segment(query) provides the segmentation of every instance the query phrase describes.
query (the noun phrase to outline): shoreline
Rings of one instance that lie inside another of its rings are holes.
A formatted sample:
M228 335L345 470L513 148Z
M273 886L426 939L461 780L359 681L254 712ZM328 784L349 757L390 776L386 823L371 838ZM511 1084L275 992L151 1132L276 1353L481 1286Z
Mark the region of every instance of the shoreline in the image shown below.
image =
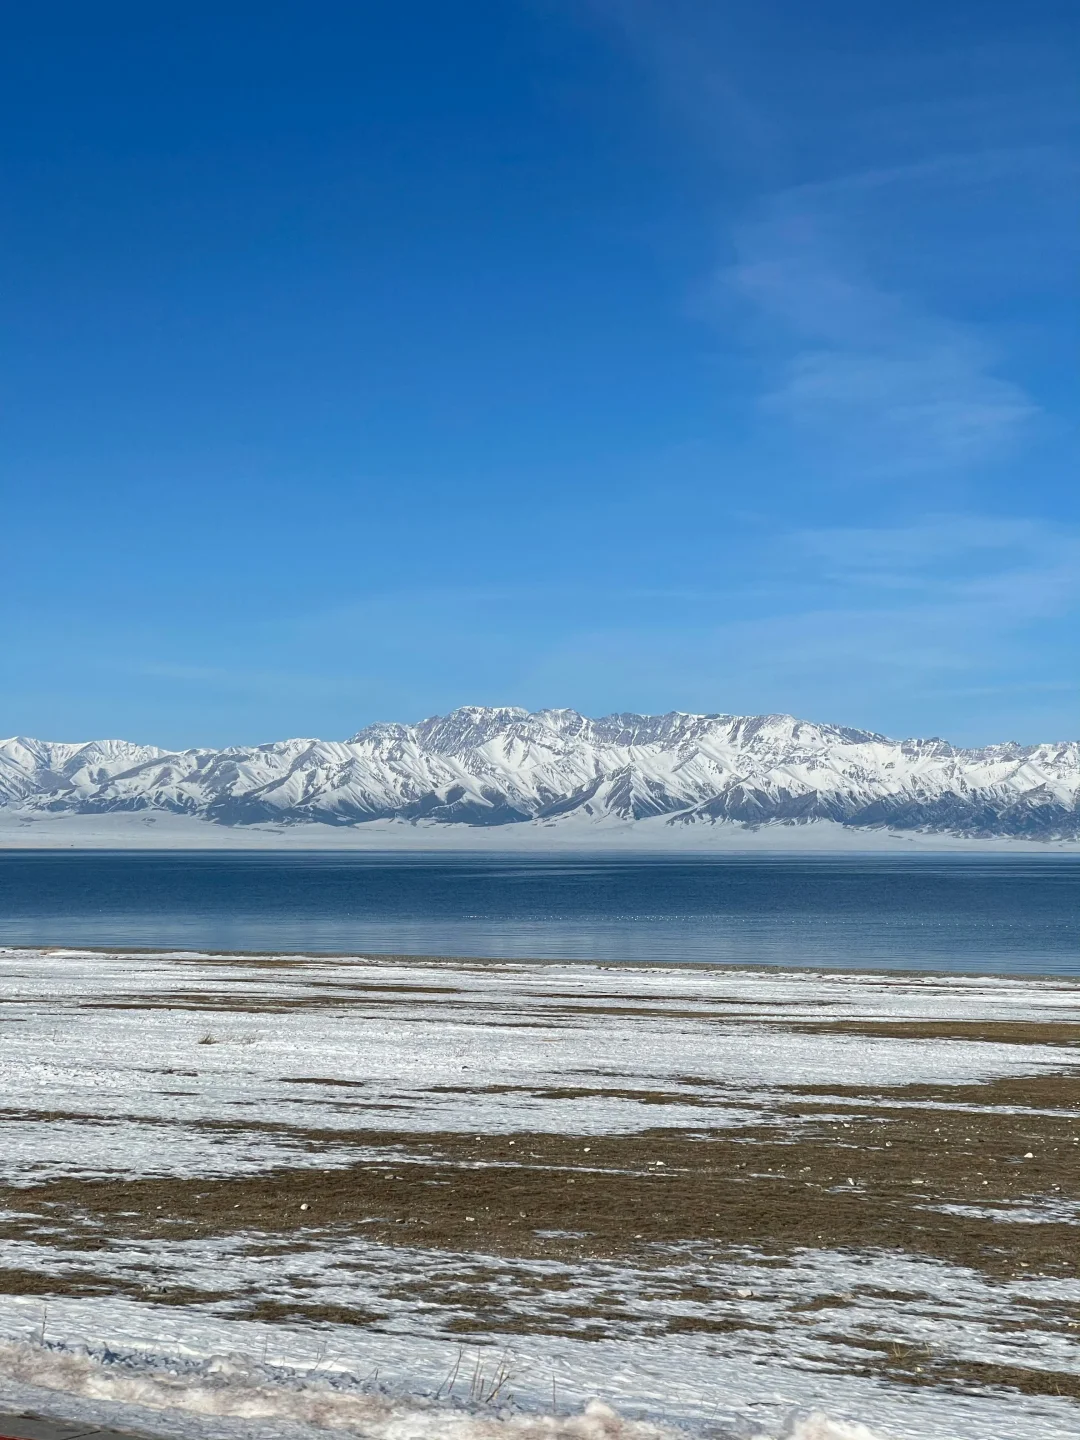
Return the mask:
M430 970L519 967L526 968L581 966L598 971L619 970L727 975L814 976L821 979L850 977L887 981L936 980L942 982L1033 982L1080 986L1080 970L1075 974L1058 972L937 970L933 969L780 964L616 959L603 960L551 957L465 956L359 950L333 951L295 951L282 948L250 950L122 945L62 945L30 943L0 943L0 961L14 953L81 956L91 955L202 962L235 961L239 963L277 961L321 963L339 961L390 968L414 966Z

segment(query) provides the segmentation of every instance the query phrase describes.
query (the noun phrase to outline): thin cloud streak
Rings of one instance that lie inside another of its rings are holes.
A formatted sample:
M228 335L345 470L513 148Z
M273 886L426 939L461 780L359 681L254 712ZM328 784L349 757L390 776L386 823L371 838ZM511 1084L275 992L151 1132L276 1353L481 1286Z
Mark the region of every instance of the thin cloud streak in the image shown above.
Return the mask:
M737 260L718 274L717 290L742 303L751 314L750 330L769 378L759 402L764 415L782 419L821 456L834 480L901 480L912 476L962 473L1012 453L1039 409L1020 386L994 373L994 352L973 327L929 313L916 300L882 289L826 238L827 229L805 193L790 192L771 198L765 217L737 229Z
M386 591L360 604L246 627L222 627L217 649L192 660L189 635L156 636L157 655L140 666L140 684L148 695L170 696L172 729L130 721L140 739L181 745L228 739L272 739L284 734L345 736L374 719L414 719L464 703L570 705L591 714L620 710L782 711L893 733L943 733L969 744L1014 737L1026 741L1076 738L1074 619L1080 606L1080 532L1036 519L948 513L897 526L819 526L762 539L739 576L719 564L683 590L581 583L569 591L536 586ZM210 737L201 727L207 703L226 691L245 700L231 734ZM387 679L384 660L391 652L422 683ZM281 716L269 734L263 714L269 697L281 700ZM117 637L118 648L137 654L147 651L136 634ZM116 676L98 667L98 682Z
M900 207L909 247L918 249L922 224L931 222L944 196L962 197L969 188L1038 176L1058 189L1076 169L1063 151L1048 143L978 143L986 125L940 123L926 135L921 156L888 160L894 143L888 110L877 112L864 94L863 113L849 116L849 128L882 134L883 162L791 183L800 148L778 95L767 101L769 77L741 64L759 52L745 37L754 29L740 8L652 0L592 0L592 7L632 50L658 90L681 115L697 149L720 163L715 185L725 207L720 248L726 254L706 288L712 302L694 306L729 341L742 330L747 359L759 368L758 423L761 432L786 431L792 450L789 465L814 470L814 482L848 489L865 481L880 486L947 479L961 486L985 468L1007 462L1037 430L1041 409L1024 387L1003 373L995 347L980 327L882 279L857 237L859 218L887 192L903 189L907 203ZM745 198L733 203L733 176Z
M1046 680L1045 653L1030 644L1059 630L1064 654L1072 649L1065 634L1080 606L1080 533L1037 520L1010 521L978 515L932 517L923 523L896 527L839 527L790 533L774 551L771 562L778 577L800 575L801 584L773 614L739 615L737 603L686 616L679 631L646 625L583 630L546 654L528 680L533 688L558 685L574 674L580 687L596 684L627 695L627 708L644 708L637 696L669 694L686 709L777 710L896 732L895 718L907 716L906 733L924 733L927 709L938 709L946 697L971 700L970 706L949 706L963 717L956 738L972 744L1010 737L997 729L1007 722L1018 739L1076 738L1075 684ZM1011 695L1015 702L995 718L982 712L979 696Z

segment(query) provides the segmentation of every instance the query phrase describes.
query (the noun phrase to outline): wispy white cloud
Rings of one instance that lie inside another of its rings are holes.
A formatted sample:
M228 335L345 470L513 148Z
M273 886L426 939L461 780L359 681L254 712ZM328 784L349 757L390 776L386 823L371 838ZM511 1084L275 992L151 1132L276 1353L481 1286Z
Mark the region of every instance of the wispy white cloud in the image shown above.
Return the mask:
M1040 405L1008 369L991 332L928 280L972 263L1008 273L1008 259L984 231L1006 231L1030 267L1031 253L1015 228L1015 210L1034 209L1039 241L1064 230L1060 202L1047 209L1045 197L1074 189L1077 163L1064 144L1061 118L1047 128L1041 100L998 37L960 87L931 76L922 60L883 48L863 55L881 79L881 91L852 83L851 64L823 40L821 50L805 56L786 87L776 84L789 57L750 6L716 6L694 0L590 0L636 55L671 113L679 114L694 148L713 165L724 258L707 288L713 303L695 307L711 316L730 358L740 333L759 380L756 414L769 439L787 434L790 466L803 465L805 484L957 481L957 489L986 467L1010 459L1039 427ZM988 194L996 197L982 230L973 227ZM830 74L849 101L834 103L827 92ZM1060 83L1059 66L1042 65Z
M177 708L174 735L144 727L146 738L179 744L207 738L197 726L207 698L236 695L243 723L228 738L298 734L347 735L370 719L413 719L463 703L570 704L593 714L622 709L778 710L896 733L944 733L960 741L1061 739L1078 735L1080 679L1075 662L1075 636L1080 608L1080 530L1041 519L973 513L925 515L897 525L819 525L761 537L739 565L688 562L684 586L656 585L647 574L629 575L622 587L583 573L575 584L420 589L410 583L350 606L224 629L215 650L192 656L188 634L157 638L158 655L141 663L140 678L148 689L169 691ZM263 714L269 697L283 716L267 734ZM117 649L139 656L147 647L131 635ZM398 661L397 676L387 674L387 656Z
M929 184L967 188L980 185L1039 181L1055 185L1066 184L1077 177L1077 161L1058 146L1047 144L1031 144L948 151L907 163L866 167L793 186L786 192L789 196L812 200L864 195L893 187L919 187Z
M818 568L819 578L839 604L840 628L876 637L863 662L874 666L879 655L908 678L934 675L938 685L946 669L958 675L1010 666L1023 671L1022 650L1029 648L1033 629L1066 621L1080 608L1080 534L1075 529L1035 519L975 516L933 516L917 524L871 529L854 527L802 532L791 541ZM875 649L886 638L890 647Z
M977 743L1011 736L1026 740L1074 737L1077 733L1076 696L1080 691L1071 632L1080 603L1080 531L1036 519L951 514L900 526L820 528L793 532L773 543L761 560L762 572L774 580L772 603L766 612L758 592L748 606L736 590L688 605L680 625L584 626L541 654L529 676L529 688L618 695L628 709L670 704L689 709L777 710L916 734L949 728L954 738ZM1004 697L990 710L987 696Z
M1060 590L1065 596L1080 595L1080 538L1073 529L1036 518L954 514L926 515L914 523L874 527L842 526L798 531L788 543L819 568L822 579L873 589L915 588L953 594L964 593L1003 576L1039 575L1045 593Z
M830 238L819 212L823 199L803 189L772 197L763 217L736 229L737 260L718 276L719 293L740 300L751 314L750 331L766 375L760 404L764 415L788 423L838 479L851 482L963 472L1011 453L1038 409L1021 386L995 372L994 351L973 326L929 312L917 299L888 291L863 271L858 261Z

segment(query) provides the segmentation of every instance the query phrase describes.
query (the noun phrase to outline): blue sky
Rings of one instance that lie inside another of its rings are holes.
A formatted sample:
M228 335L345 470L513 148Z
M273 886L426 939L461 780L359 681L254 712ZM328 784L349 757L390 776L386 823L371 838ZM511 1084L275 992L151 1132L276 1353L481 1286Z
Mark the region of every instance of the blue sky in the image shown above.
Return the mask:
M3 197L0 243L3 619L0 731L69 739L112 734L170 745L252 742L294 734L344 737L372 719L413 719L467 702L625 710L785 711L902 734L1031 741L1080 735L1080 487L1077 482L1078 11L1054 0L911 0L901 8L848 0L472 0L468 3L43 4L8 8L0 25Z

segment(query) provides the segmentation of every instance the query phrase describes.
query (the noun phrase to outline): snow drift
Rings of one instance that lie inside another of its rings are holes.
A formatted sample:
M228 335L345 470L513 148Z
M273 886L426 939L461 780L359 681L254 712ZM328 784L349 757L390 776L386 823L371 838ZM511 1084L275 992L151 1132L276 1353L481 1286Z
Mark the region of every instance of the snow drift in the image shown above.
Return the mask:
M458 1403L420 1396L402 1396L340 1376L276 1372L239 1354L192 1362L176 1356L128 1354L46 1342L0 1341L0 1396L7 1388L4 1381L45 1394L45 1407L73 1421L90 1417L78 1402L92 1402L95 1422L106 1412L112 1425L145 1428L153 1425L153 1412L172 1412L167 1430L197 1439L222 1435L221 1419L264 1422L288 1426L291 1434L323 1430L341 1431L370 1440L685 1440L690 1431L623 1416L596 1400L574 1415L527 1413L505 1404ZM820 1412L792 1417L782 1432L784 1440L878 1440L878 1436L862 1424L833 1419ZM740 1430L737 1440L773 1440L760 1431ZM724 1440L714 1426L710 1429L713 1440Z

